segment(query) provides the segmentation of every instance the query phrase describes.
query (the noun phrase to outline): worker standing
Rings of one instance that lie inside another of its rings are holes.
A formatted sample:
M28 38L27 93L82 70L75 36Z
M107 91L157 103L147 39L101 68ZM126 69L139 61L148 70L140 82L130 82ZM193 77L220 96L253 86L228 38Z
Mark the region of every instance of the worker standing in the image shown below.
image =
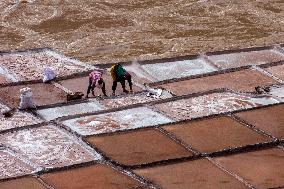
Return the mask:
M129 92L127 89L126 91L125 80L127 80L129 85L130 91L130 92L133 92L132 87L132 81L131 76L120 64L116 64L111 67L110 71L113 81L112 89L113 93L114 96L117 86L117 82L120 82L122 86L123 90L123 92L127 93Z
M92 95L95 96L94 91L95 87L100 88L101 88L102 92L104 96L108 96L106 94L105 83L102 77L102 72L95 70L96 71L92 71L89 75L89 84L88 86L86 98L88 98L89 93L92 91Z

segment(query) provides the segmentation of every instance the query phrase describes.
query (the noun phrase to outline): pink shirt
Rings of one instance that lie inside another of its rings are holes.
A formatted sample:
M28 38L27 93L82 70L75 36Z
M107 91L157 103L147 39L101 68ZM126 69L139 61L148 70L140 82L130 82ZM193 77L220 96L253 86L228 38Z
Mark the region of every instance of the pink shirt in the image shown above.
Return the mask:
M94 71L90 73L89 76L89 77L92 81L92 85L95 85L97 81L99 81L101 79L102 75L102 73L98 71Z

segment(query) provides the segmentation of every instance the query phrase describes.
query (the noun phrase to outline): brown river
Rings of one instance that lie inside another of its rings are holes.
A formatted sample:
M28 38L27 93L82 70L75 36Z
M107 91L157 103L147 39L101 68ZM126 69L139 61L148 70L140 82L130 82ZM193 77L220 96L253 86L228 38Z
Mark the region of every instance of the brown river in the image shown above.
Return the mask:
M182 0L0 0L1 23L0 28L0 51L9 50L21 50L32 48L49 47L73 57L94 63L108 63L120 61L143 60L178 56L213 51L284 43L284 0Z

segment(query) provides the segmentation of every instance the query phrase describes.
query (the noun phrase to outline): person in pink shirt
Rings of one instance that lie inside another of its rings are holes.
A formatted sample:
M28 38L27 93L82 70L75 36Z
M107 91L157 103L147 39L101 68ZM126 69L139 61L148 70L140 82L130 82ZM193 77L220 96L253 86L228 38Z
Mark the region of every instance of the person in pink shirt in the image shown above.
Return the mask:
M89 93L92 91L92 95L95 96L94 91L95 88L98 87L96 88L101 88L102 92L104 96L107 96L105 87L105 83L102 77L102 72L95 70L96 71L92 71L89 75L89 84L88 86L86 98L88 98Z

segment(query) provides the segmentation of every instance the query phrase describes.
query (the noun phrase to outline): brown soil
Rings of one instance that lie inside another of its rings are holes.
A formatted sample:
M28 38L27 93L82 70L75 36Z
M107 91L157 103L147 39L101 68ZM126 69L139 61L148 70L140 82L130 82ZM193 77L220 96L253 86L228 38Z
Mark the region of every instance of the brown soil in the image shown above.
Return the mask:
M161 85L161 86L168 90L177 95L181 95L193 93L210 90L218 88L228 88L236 91L251 92L255 91L255 87L261 85L268 85L277 83L272 79L264 75L257 71L246 69L248 70L243 70L235 72L228 73L205 77L177 82Z
M73 92L83 92L86 96L88 86L89 84L89 77L87 76L88 77L83 77L65 80L60 81L59 83L65 87ZM112 95L112 83L113 83L112 79L110 75L103 75L103 78L105 82L106 88L106 92L108 96ZM123 91L120 83L118 83L116 91L116 95L124 93L123 92ZM101 89L97 88L95 88L95 95L99 95L102 94ZM142 89L135 86L133 86L133 90L134 92L141 91ZM129 90L129 86L127 80L126 83L126 89ZM91 97L92 95L90 94L89 96Z
M65 171L50 173L42 175L41 178L47 183L55 188L66 189L85 189L89 188L104 189L108 189L113 188L118 189L133 188L137 187L141 184L126 175L120 173L112 168L105 165L97 165L93 166L87 167L82 168L72 169Z
M284 105L279 105L250 111L241 112L236 114L239 117L258 128L259 128L271 134L276 137L284 139L284 126L283 128L284 120Z
M133 171L136 173L143 176L148 179L152 181L160 186L164 189L189 189L187 188L196 189L226 189L230 188L239 189L243 189L247 188L247 187L234 178L220 170L207 160L206 159L197 160L181 163L164 166L159 166L151 168L140 169Z
M283 167L284 163L284 151L280 149L274 148L272 149L266 150L247 153L233 155L224 157L216 158L216 160L230 170L236 173L245 179L252 184L257 188L263 189L270 188L279 187L284 185L284 171Z
M276 62L280 61L284 59L284 56L281 55L271 50L264 50L260 51L256 51L237 53L232 54L218 55L210 56L209 58L217 64L223 68L230 68L242 66L251 65L258 65L272 62Z
M266 69L267 71L271 73L275 76L283 80L284 80L284 65L278 65L280 66L275 66L267 68Z
M110 157L115 160L123 164L130 165L136 165L146 163L150 163L155 161L164 160L192 155L192 153L188 151L181 146L176 143L168 138L158 131L151 129L150 130L138 131L120 134L116 134L109 136L93 137L89 137L88 140L91 144L97 147L106 153Z
M11 106L13 107L17 107L19 106L20 98L20 89L27 87L31 88L33 93L35 102L37 106L52 104L56 103L65 102L66 100L66 93L63 91L50 84L47 84L40 83L36 84L32 84L15 86L9 86L1 88L0 89L0 98Z
M42 185L36 178L21 178L19 179L4 182L0 182L0 189L48 189Z
M78 0L71 3L63 1L26 1L26 3L14 3L18 1L1 1L0 10L2 14L2 27L0 27L0 37L1 41L0 50L23 49L38 47L50 47L66 54L96 63L102 63L122 61L137 59L148 59L177 56L224 49L234 49L241 47L260 46L279 43L283 43L283 4L280 0L260 1L251 0L227 1L199 1L177 0L170 1L158 0L146 0L142 2L127 0L119 0L112 2L105 0L96 1L90 0Z
M270 141L269 139L247 128L243 125L233 120L228 117L218 117L216 118L207 119L199 121L194 121L189 123L183 124L179 124L170 126L166 126L163 128L174 134L181 139L186 143L194 148L199 151L208 153L230 148L235 147L244 146L249 144L253 144Z
M8 82L6 78L0 75L0 84L7 83Z

